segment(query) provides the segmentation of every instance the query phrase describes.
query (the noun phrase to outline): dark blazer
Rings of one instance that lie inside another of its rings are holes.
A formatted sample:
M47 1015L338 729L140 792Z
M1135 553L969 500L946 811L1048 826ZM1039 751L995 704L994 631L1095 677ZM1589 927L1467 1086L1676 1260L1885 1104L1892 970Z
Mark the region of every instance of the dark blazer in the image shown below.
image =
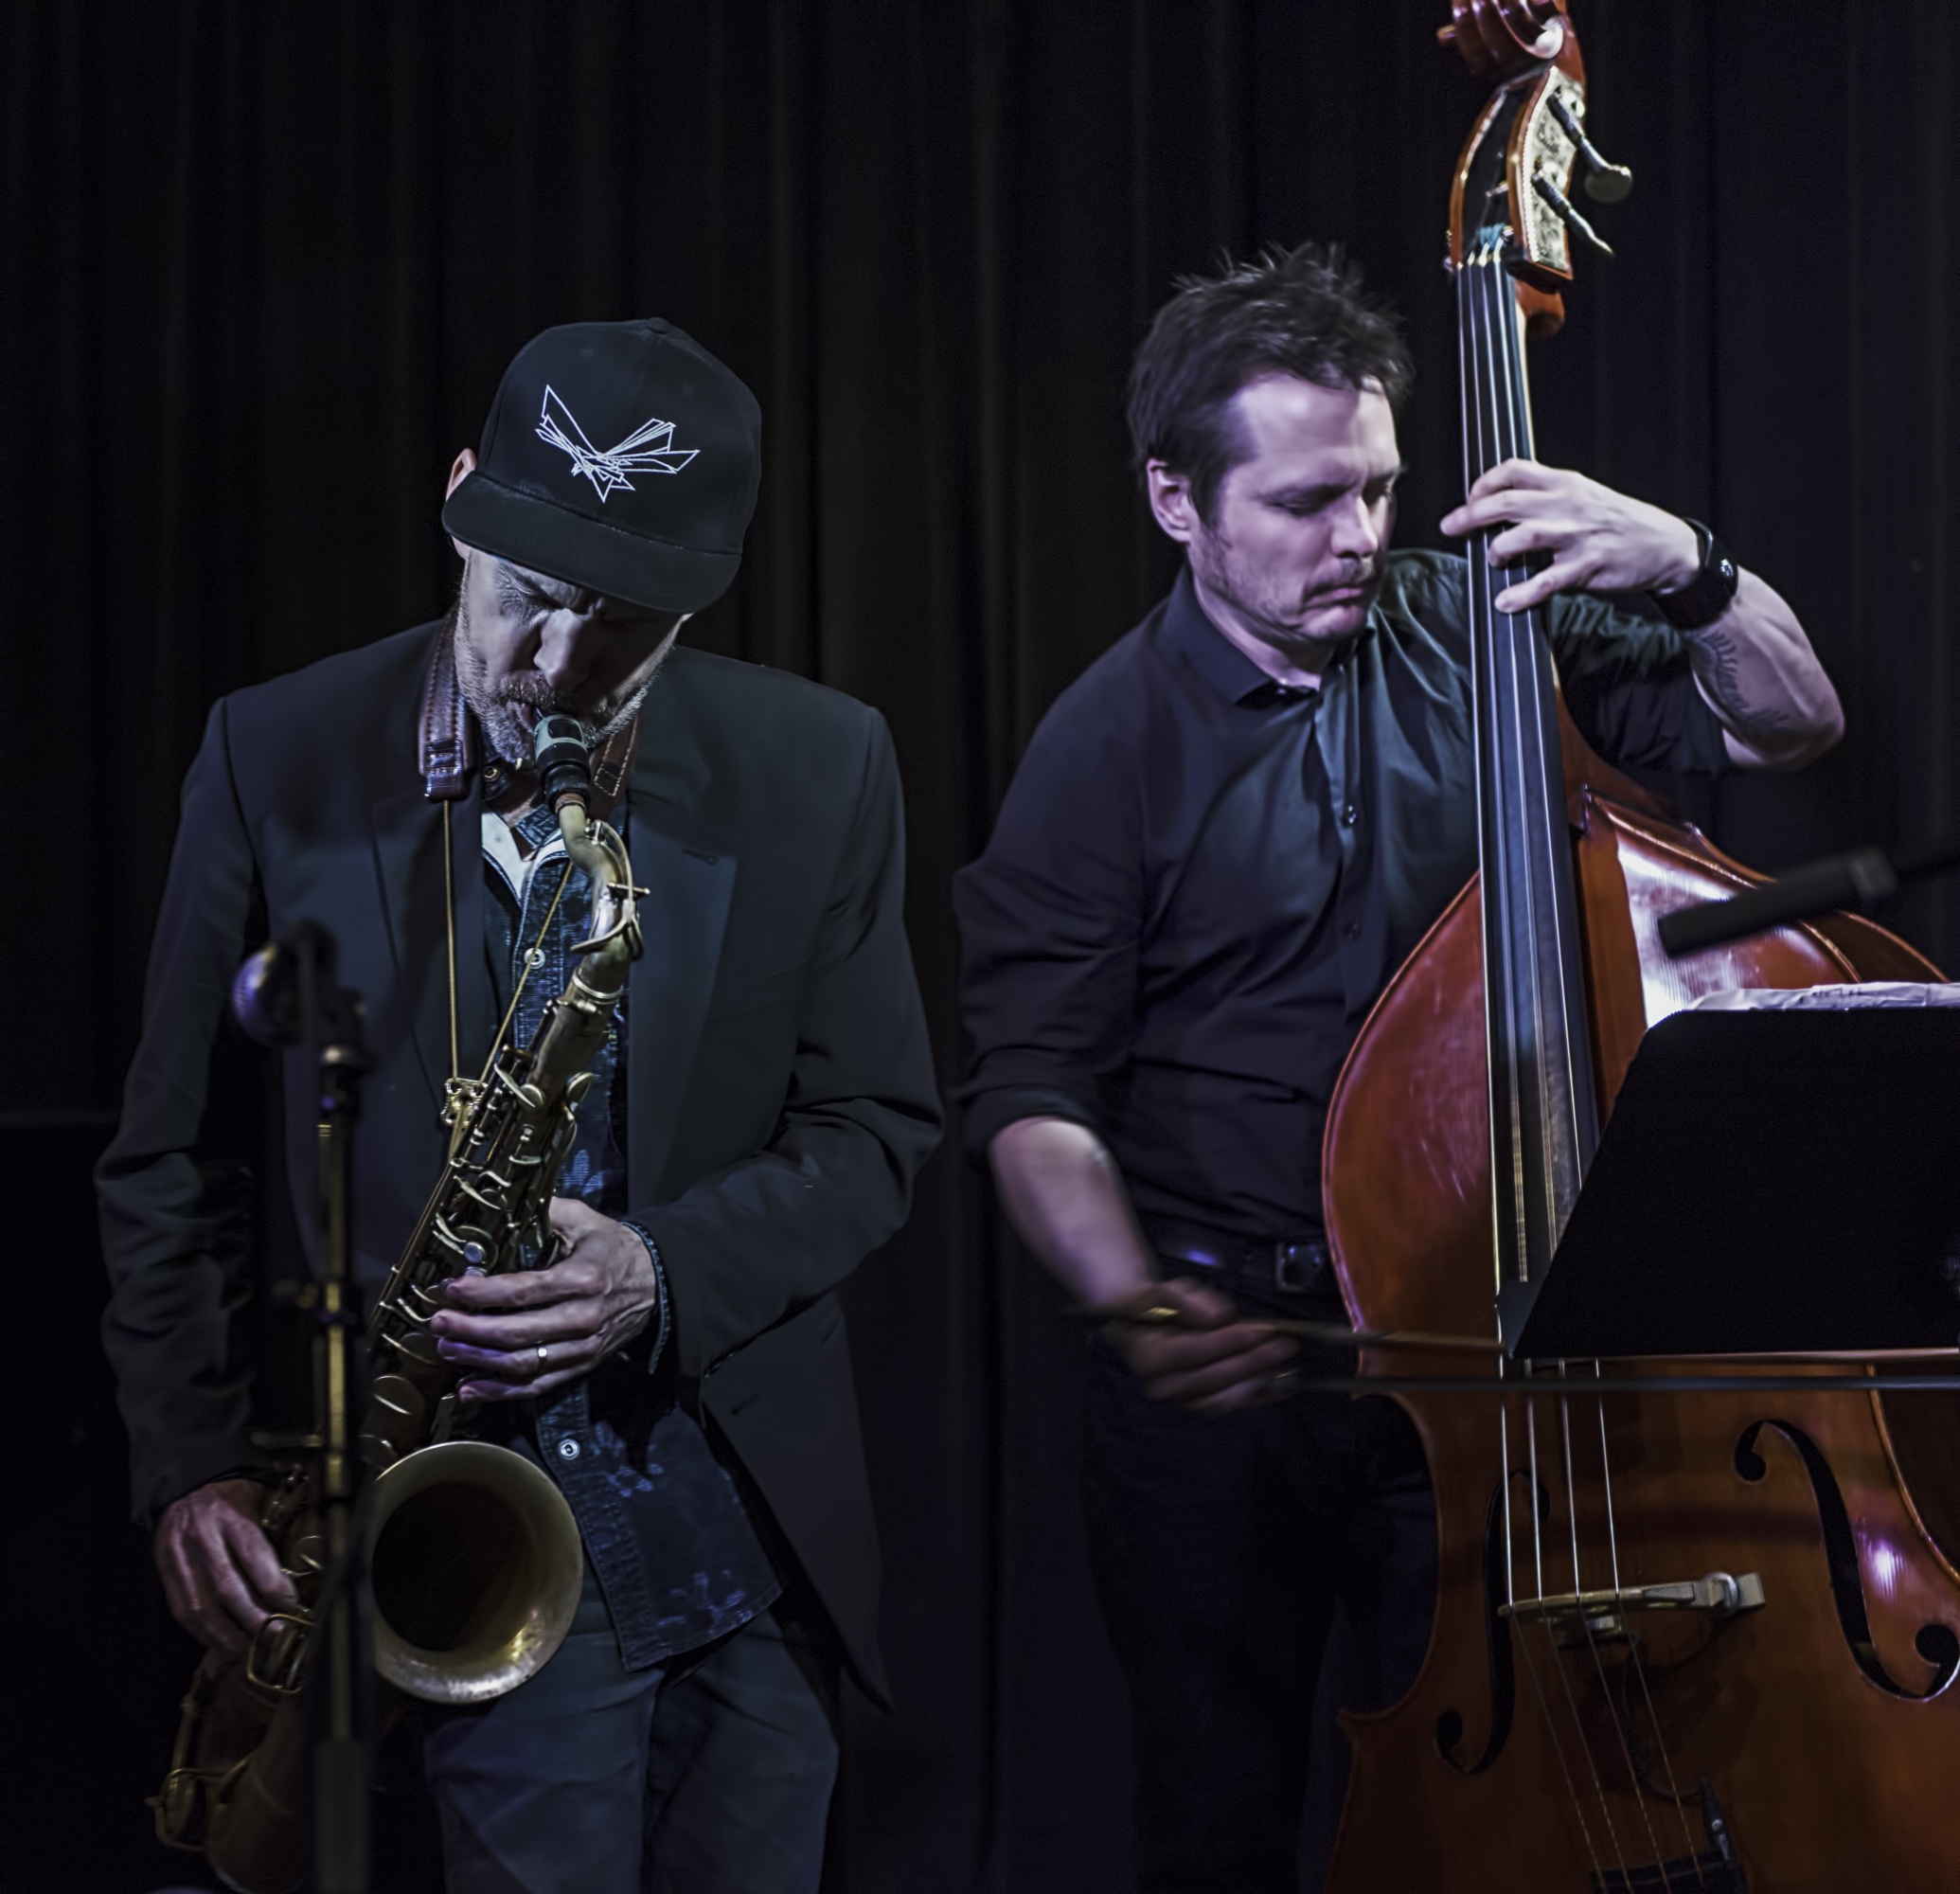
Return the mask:
M882 719L857 702L789 674L677 649L649 693L628 796L647 953L633 971L629 1013L629 1216L656 1241L668 1273L677 1364L760 1490L872 1694L884 1695L876 1638L878 1558L838 1283L905 1220L912 1178L939 1137L940 1113L902 919L902 814L894 758ZM416 748L419 695L437 627L425 626L220 701L190 775L148 976L145 1030L129 1076L120 1127L98 1171L104 1248L114 1289L103 1329L131 1437L136 1513L144 1519L205 1480L252 1462L249 1295L213 1124L238 1110L238 1037L224 1008L234 970L259 939L309 918L334 931L344 980L365 995L369 1052L355 1159L357 1274L369 1286L383 1278L409 1234L444 1157L438 1108L450 1062L441 806L425 799ZM463 1071L480 1070L495 1026L484 957L480 785L452 810ZM283 1057L285 1169L300 1230L310 1229L310 1077L297 1051Z

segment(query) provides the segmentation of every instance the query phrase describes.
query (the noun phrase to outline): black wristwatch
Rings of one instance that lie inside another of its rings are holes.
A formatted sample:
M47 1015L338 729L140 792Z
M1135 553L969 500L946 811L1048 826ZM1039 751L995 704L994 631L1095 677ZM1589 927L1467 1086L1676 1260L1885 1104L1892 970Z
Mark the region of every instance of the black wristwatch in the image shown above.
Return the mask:
M1726 612L1737 592L1739 574L1733 557L1707 527L1692 519L1685 520L1697 535L1700 556L1698 570L1686 585L1667 593L1650 591L1648 595L1664 617L1678 630L1691 633L1713 622Z

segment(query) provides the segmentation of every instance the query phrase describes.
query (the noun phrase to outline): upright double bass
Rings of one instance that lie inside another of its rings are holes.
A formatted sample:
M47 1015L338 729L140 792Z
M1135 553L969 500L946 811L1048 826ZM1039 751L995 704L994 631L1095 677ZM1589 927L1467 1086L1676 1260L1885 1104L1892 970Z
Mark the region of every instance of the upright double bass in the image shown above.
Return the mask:
M1760 1393L1740 1366L1727 1392L1669 1391L1685 1364L1614 1363L1642 1392L1585 1392L1598 1363L1527 1375L1489 1354L1488 1392L1401 1391L1429 1454L1437 1510L1439 1599L1430 1650L1410 1692L1382 1712L1344 1716L1354 1761L1328 1894L1556 1894L1644 1889L1802 1894L1959 1888L1960 1578L1921 1419L1946 1399L1791 1388L1791 1367ZM1470 547L1482 867L1384 992L1355 1046L1331 1101L1323 1171L1329 1245L1353 1316L1363 1330L1494 1338L1520 1286L1541 1278L1641 1034L1708 991L1939 976L1911 948L1866 920L1843 915L1670 963L1657 942L1660 915L1757 881L1591 752L1565 715L1539 613L1502 614L1485 536ZM1563 0L1453 0L1455 47L1493 84L1452 180L1450 253L1460 323L1466 482L1532 447L1525 339L1557 327L1576 245L1593 236L1573 197L1591 174L1610 199L1624 183L1586 138L1584 68ZM1464 1375L1464 1355L1382 1350L1366 1358L1380 1383Z

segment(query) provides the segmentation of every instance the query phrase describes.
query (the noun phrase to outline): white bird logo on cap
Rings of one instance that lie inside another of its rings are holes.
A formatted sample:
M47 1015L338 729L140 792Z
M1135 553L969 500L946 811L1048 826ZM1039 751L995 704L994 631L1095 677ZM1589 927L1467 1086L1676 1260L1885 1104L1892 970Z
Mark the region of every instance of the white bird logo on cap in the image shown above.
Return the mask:
M545 387L537 437L566 453L573 464L573 476L590 479L602 504L616 490L634 491L629 472L645 470L672 475L685 468L701 450L672 448L674 423L650 419L611 449L597 450L564 402L549 385Z

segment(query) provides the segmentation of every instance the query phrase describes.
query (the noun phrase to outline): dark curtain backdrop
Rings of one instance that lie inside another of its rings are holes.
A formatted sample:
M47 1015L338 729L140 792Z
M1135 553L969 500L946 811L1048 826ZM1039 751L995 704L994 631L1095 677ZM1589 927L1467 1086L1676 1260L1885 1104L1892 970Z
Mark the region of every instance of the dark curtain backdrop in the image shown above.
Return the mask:
M213 697L438 613L454 581L436 509L450 457L475 438L504 363L543 325L659 312L695 332L752 384L766 414L766 477L741 581L689 634L713 649L811 674L878 706L895 730L911 815L910 921L946 1083L961 1064L948 878L980 848L1022 745L1053 695L1159 597L1174 569L1128 474L1119 397L1128 356L1175 274L1266 242L1338 237L1406 310L1422 374L1406 423L1405 543L1425 543L1460 487L1449 291L1440 266L1448 170L1481 93L1434 38L1443 0L753 0L160 5L16 0L5 9L4 275L0 275L0 616L6 639L3 1147L29 1238L11 1252L10 1438L28 1454L6 1525L7 1622L47 1627L33 1727L57 1768L7 1771L21 1887L136 1889L169 1879L141 1834L182 1663L119 1513L119 1445L92 1348L99 1278L80 1175L118 1094L184 771ZM1733 782L1696 806L1724 846L1765 867L1861 840L1901 845L1957 831L1955 180L1960 31L1947 0L1573 0L1591 67L1595 134L1640 180L1628 205L1599 213L1618 259L1585 263L1566 332L1533 357L1542 455L1710 522L1796 604L1847 704L1848 741L1803 777ZM901 1709L851 1716L831 1885L849 1890L1117 1890L1128 1860L1127 1733L1076 1523L1076 1349L1051 1294L1004 1239L982 1186L951 1148L930 1169L911 1227L856 1278L850 1305L888 1558L888 1640ZM1960 965L1960 884L1907 903L1903 928L1933 956Z

